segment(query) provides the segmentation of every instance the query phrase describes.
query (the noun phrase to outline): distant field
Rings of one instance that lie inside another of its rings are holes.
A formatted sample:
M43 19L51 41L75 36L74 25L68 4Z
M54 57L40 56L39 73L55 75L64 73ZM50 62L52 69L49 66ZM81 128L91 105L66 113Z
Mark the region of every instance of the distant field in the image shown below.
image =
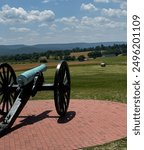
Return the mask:
M71 56L75 56L76 58L80 56L81 55L85 55L83 56L88 57L87 54L92 51L87 51L85 52L73 52L69 55Z
M127 57L125 56L120 56L116 57L100 57L94 60L92 60L94 59L81 62L77 61L72 61L68 62L69 66L80 66L95 65L101 65L99 64L103 62L106 63L108 65L126 65L127 63ZM39 65L41 64L39 63L21 63L19 64L11 64L15 71L24 71L28 69L30 69ZM47 64L45 64L49 67L47 68L55 68L60 61L53 61L49 60Z

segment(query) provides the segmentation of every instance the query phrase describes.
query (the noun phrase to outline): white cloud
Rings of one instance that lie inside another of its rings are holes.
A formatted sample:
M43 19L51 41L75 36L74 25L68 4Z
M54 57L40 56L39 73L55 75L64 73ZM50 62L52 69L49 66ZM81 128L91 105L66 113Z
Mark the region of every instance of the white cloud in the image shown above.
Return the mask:
M19 32L27 32L31 30L28 28L22 28L10 27L9 29L10 31Z
M93 17L95 18L85 16L85 18L84 16L81 20L81 25L85 26L89 27L88 26L92 29L94 29L91 27L95 27L100 30L102 28L103 30L107 28L124 28L122 29L126 28L126 23L124 22L113 21L110 19L103 17Z
M14 8L9 7L9 5L4 5L2 8L1 12L0 10L0 14L1 22L3 19L3 22L9 22L11 20L15 20L19 21L22 20L26 20L27 16L27 12L22 8L21 7L17 8L13 7Z
M67 32L67 31L71 31L72 30L68 27L66 27L62 29L62 31Z
M118 17L125 16L127 15L127 11L125 10L120 9L116 9L108 8L110 9L103 8L102 10L102 14L107 15L105 16L110 16L110 17L114 16Z
M50 21L54 19L55 15L51 10L47 10L41 11L37 10L33 10L29 12L27 17L27 21L29 22L34 21L41 22L46 21Z
M104 25L109 22L109 19L108 19L104 17L95 17L95 18L84 16L81 20L81 25L90 26L95 26Z
M120 3L125 1L127 0L109 0L112 2L116 3Z
M45 23L43 23L38 26L40 27L47 27L49 25Z
M108 41L123 40L121 39L126 40L126 22L119 21L115 21L108 18L99 16L100 17L95 17L83 16L76 25L71 27L69 26L68 36L71 38L68 38L74 41L89 41L93 42L104 41ZM64 38L67 40L69 39ZM63 34L64 36L66 35L64 34Z
M4 40L4 38L2 37L0 37L0 42L3 42Z
M55 31L57 27L57 25L55 24L51 24L53 25L50 25L49 29L53 31Z
M99 29L97 30L103 29L103 30L107 28L107 29L112 28L119 28L123 29L126 28L126 23L124 22L118 21L114 21L108 18L99 16L97 17L91 17L85 16L80 19L79 19L74 16L72 17L66 18L62 18L58 21L66 26L64 28L65 30L63 31L70 31L70 30L74 32L76 31L79 32L87 30L87 31L89 30L93 30L94 28Z
M77 24L79 20L74 16L70 17L64 17L57 21L67 25L73 25Z
M120 5L120 6L121 9L125 9L126 11L127 7L127 2L122 2Z
M94 2L99 3L109 3L109 0L94 0Z
M55 16L54 12L50 10L42 10L44 11L35 10L27 11L22 8L23 7L14 8L16 7L11 7L8 5L4 5L1 10L0 13L0 23L15 23L19 22L20 23L37 22L41 22L50 21L54 20Z
M48 31L48 29L54 31L56 31L57 27L57 25L53 23L54 24L49 24L43 23L39 25L38 26L38 27L43 28L45 29L43 30L47 29Z
M106 27L111 28L116 28L114 29L118 28L122 29L126 29L127 24L125 23L127 22L122 22L110 21L107 25L106 23Z
M88 11L94 11L99 10L91 3L86 4L82 3L81 8L81 10Z
M111 3L109 2L118 3L122 3L127 1L125 0L94 0L95 3Z
M43 0L42 3L46 3L50 2L50 0Z

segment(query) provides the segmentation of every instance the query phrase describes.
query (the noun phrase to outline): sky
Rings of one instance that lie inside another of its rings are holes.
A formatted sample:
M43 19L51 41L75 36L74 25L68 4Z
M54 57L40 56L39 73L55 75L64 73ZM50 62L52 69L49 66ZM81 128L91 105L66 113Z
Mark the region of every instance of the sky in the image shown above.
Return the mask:
M62 43L67 43L84 42L93 43L100 42L123 41L127 41L127 4L126 0L0 0L0 45L22 44L29 45L39 44Z

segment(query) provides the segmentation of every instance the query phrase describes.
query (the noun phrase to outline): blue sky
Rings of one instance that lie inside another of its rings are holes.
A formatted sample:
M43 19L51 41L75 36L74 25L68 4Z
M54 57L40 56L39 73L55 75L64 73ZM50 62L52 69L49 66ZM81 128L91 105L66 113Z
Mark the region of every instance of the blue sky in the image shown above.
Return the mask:
M122 41L127 41L126 37L127 31L126 27L127 17L127 7L126 0L26 0L1 0L0 3L0 45L21 44L33 45L35 44L62 43L85 42L99 42Z

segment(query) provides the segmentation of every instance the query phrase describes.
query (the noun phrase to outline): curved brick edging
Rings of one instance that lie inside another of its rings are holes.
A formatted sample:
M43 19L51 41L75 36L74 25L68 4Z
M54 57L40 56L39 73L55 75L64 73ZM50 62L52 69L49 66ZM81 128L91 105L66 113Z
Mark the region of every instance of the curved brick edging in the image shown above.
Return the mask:
M69 110L67 116L64 118L59 118L55 111L54 102L50 100L46 101L42 100L40 101L29 101L17 119L11 130L11 132L0 139L0 150L6 150L4 149L13 150L35 150L39 149L44 150L71 150L91 146L107 143L111 141L117 140L127 136L127 120L126 116L127 112L127 105L122 103L106 101L94 100L71 100Z

